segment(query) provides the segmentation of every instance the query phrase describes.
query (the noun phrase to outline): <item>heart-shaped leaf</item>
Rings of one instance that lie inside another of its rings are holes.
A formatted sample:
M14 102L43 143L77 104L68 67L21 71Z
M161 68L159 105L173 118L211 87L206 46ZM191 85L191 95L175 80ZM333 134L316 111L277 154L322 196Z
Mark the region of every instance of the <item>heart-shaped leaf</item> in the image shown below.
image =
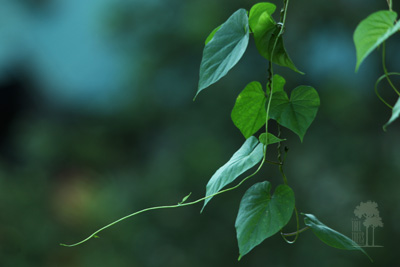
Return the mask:
M387 123L383 126L383 129L386 131L387 126L389 125L397 119L400 115L400 98L399 98L396 103L394 107L393 108L391 117Z
M279 91L273 94L271 104L270 117L276 120L281 125L291 130L299 136L301 141L302 141L305 134L315 117L317 113L320 104L320 100L317 92L314 88L307 86L299 86L292 91L290 100L285 92Z
M295 202L294 194L291 188L286 185L279 185L272 196L270 192L271 186L268 181L263 181L265 182L258 183L249 188L244 195L241 201L235 225L236 229L240 255L239 259L245 255L267 238L273 235L282 229L289 221L293 213Z
M231 158L226 164L219 168L211 178L208 183L206 187L206 196L212 195L220 191L223 187L232 182L239 176L246 171L251 168L255 165L260 162L263 157L263 145L259 143L256 137L252 136L246 140L242 146ZM203 211L205 207L212 197L210 197L204 201L204 204L202 210Z
M400 29L400 21L395 23L397 17L397 13L392 11L379 11L372 14L365 19L360 22L355 31L353 37L356 49L357 54L357 58L356 71L360 68L359 67L365 58L376 48L386 40L392 35Z
M253 135L256 132L265 124L266 120L266 108L265 110L266 97L261 85L259 82L250 82L245 88L239 95L236 100L236 102L231 114L232 121L235 125L242 133L246 139Z
M314 215L310 214L301 214L305 216L304 221L306 225L310 227L315 235L322 241L328 245L338 249L351 250L358 250L362 252L372 261L368 254L356 243L352 240L344 235L328 227L319 221Z
M220 28L213 33L210 34L213 35L207 39L209 39L203 50L203 55L200 67L200 75L198 89L195 97L204 89L216 82L228 73L229 70L235 66L242 56L247 48L249 37L249 29L247 11L243 9L239 9L224 23L222 24Z

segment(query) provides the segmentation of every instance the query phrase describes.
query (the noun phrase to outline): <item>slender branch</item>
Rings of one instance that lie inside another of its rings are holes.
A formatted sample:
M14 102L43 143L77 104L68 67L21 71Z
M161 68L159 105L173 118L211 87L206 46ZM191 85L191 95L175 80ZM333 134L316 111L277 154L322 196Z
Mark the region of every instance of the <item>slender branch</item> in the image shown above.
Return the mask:
M311 228L308 226L305 227L295 232L289 233L281 233L281 235L286 237L291 236L298 235L303 232L304 232L309 229Z
M220 191L216 193L199 199L191 202L183 203L181 202L175 205L158 206L154 207L146 208L123 217L99 229L89 236L81 241L70 245L66 244L60 243L61 246L69 247L73 247L81 244L91 239L92 238L96 238L98 233L120 222L129 218L140 214L148 211L162 209L169 209L182 207L196 204L210 198L227 192L235 189L241 186L244 182L252 177L258 173L263 165L265 161L265 157L264 157L261 162L259 166L255 172L246 177L235 186Z
M267 106L266 111L266 122L265 126L266 134L268 134L268 127L269 115L273 94L273 90L274 86L273 81L273 76L274 74L272 60L273 62L274 53L279 39L282 34L283 34L285 26L287 10L289 2L289 0L284 0L283 7L279 24L280 24L280 30L274 42L274 44L271 52L268 71L269 76L268 81L269 79L269 88L270 92ZM266 155L267 148L265 148L264 153L264 157L265 159Z
M385 75L388 82L395 92L400 96L400 93L394 85L390 79L388 73L386 66L385 57L386 51L385 53L386 48L385 50L386 45L384 44L387 42L383 42L382 47L382 64Z
M388 5L389 9L389 11L390 11L394 10L392 8L392 0L387 0Z

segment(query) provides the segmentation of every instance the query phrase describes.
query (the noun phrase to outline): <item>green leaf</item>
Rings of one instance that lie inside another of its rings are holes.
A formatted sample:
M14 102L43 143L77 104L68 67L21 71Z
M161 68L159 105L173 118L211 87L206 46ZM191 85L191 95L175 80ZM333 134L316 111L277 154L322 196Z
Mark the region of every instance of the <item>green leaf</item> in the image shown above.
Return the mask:
M268 145L281 142L287 140L285 139L281 139L270 133L269 132L267 136L265 133L262 133L259 138L259 141L264 145ZM265 138L269 137L268 138L268 139Z
M239 9L216 31L209 42L205 46L203 52L203 56L200 67L200 76L198 90L195 97L204 89L216 82L227 74L230 69L233 68L243 55L247 47L249 38L249 29L247 11L243 9Z
M213 38L216 32L220 29L222 25L219 26L212 31L207 38L205 42L205 45L207 45Z
M344 235L328 227L319 221L314 215L310 214L301 214L305 216L304 221L306 225L310 227L315 235L322 241L328 245L338 249L351 250L358 250L362 252L372 261L368 254L356 243L352 240Z
M211 178L208 183L206 187L206 196L212 195L220 191L224 187L235 180L239 176L243 173L251 168L255 165L260 162L263 157L263 145L259 143L256 137L252 136L246 140L242 146L231 158L226 164L219 168ZM212 197L210 197L204 201L203 211L205 207Z
M400 22L395 23L397 17L397 13L392 11L379 11L372 14L365 19L360 22L355 31L353 37L357 54L356 72L359 68L364 59L376 48L386 40L392 35L400 29Z
M279 92L274 93L271 102L270 117L276 120L281 125L289 129L298 135L302 141L307 130L316 116L320 104L320 100L317 92L314 88L307 86L299 86L292 91L290 100L285 92Z
M235 126L239 129L246 139L253 135L256 132L265 124L266 120L266 108L265 110L266 97L261 85L259 82L250 82L245 88L239 95L236 100L236 102L231 114L232 120Z
M273 235L282 229L289 221L293 213L295 202L294 193L290 187L286 185L279 185L272 196L270 195L271 186L268 181L263 181L265 182L258 183L249 188L244 195L241 201L235 225L236 229L240 255L239 259L245 255L267 238Z
M249 17L249 25L252 32L260 32L264 31L264 27L263 23L265 18L264 17L260 23L260 17L262 16L266 16L271 15L275 12L276 8L275 4L265 2L263 3L258 3L254 5L253 6L250 10ZM272 24L275 24L274 20L269 16L271 20Z
M178 205L180 205L184 203L190 196L192 193L191 191L190 193L183 198L181 202L178 203Z
M276 23L272 17L276 7L272 4L268 3L260 3L255 5L254 5L250 11L249 20L249 24L252 31L254 35L256 46L259 52L263 57L272 62L281 66L288 67L297 72L303 74L302 72L297 69L287 53L285 49L282 36L280 36L278 40L274 52L273 50L274 45L277 37L280 31L280 27ZM273 52L272 60L271 58L272 52Z
M397 119L400 115L400 98L399 98L396 103L394 107L393 108L391 117L387 123L383 126L383 129L386 131L387 126L389 125Z

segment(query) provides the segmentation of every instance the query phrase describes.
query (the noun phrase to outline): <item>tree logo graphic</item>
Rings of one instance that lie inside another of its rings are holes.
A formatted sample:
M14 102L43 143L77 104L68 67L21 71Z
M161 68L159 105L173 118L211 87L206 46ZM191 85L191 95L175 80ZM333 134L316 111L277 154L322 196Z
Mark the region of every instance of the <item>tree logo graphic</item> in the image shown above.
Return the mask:
M360 246L365 247L383 247L375 244L375 228L379 227L383 227L382 219L379 215L378 205L376 202L368 201L366 202L362 202L355 208L354 213L357 218L352 218L352 240ZM370 235L372 232L372 242ZM362 226L362 224L365 228L365 232Z

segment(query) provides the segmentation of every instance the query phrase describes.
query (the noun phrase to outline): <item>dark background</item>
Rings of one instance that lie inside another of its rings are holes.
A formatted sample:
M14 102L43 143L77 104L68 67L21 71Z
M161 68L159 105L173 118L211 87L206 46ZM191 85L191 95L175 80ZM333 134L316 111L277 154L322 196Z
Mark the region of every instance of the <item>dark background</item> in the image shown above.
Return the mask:
M100 0L73 1L39 0L2 0L0 11L0 266L327 266L370 266L368 259L361 252L336 250L322 243L309 231L305 232L294 245L286 244L278 234L269 238L239 262L234 224L241 196L253 183L267 179L276 186L282 181L275 166L269 166L237 190L214 198L203 214L199 214L202 205L150 212L127 220L101 233L100 237L75 248L60 247L58 243L75 243L111 221L143 208L177 203L191 191L191 200L203 197L208 179L243 144L244 138L230 121L230 113L237 96L247 83L257 80L265 84L267 62L259 56L252 41L243 59L225 78L200 94L194 103L204 40L208 34L239 8L249 9L257 1L209 0L136 0L128 1ZM314 86L320 94L321 107L303 142L291 132L283 131L289 151L285 168L300 211L315 214L322 222L351 237L351 221L356 206L369 200L377 202L384 227L375 229L375 243L383 248L365 248L378 266L395 266L397 261L400 214L399 180L400 176L400 126L397 121L384 132L381 126L390 118L390 112L374 95L374 83L383 72L378 51L371 54L356 73L352 34L358 23L374 11L387 9L386 1L360 0L315 1L305 0L290 2L285 35L286 48L298 68L307 74L302 76L287 69L276 68L277 72L286 78L288 91L302 84ZM400 71L399 34L391 38L387 46L388 71ZM397 99L384 81L380 91L392 105ZM271 145L271 158L276 157L275 147ZM282 1L272 1L280 8ZM394 3L394 9L399 11L400 6ZM287 231L295 230L291 224ZM400 79L392 78L397 85Z

